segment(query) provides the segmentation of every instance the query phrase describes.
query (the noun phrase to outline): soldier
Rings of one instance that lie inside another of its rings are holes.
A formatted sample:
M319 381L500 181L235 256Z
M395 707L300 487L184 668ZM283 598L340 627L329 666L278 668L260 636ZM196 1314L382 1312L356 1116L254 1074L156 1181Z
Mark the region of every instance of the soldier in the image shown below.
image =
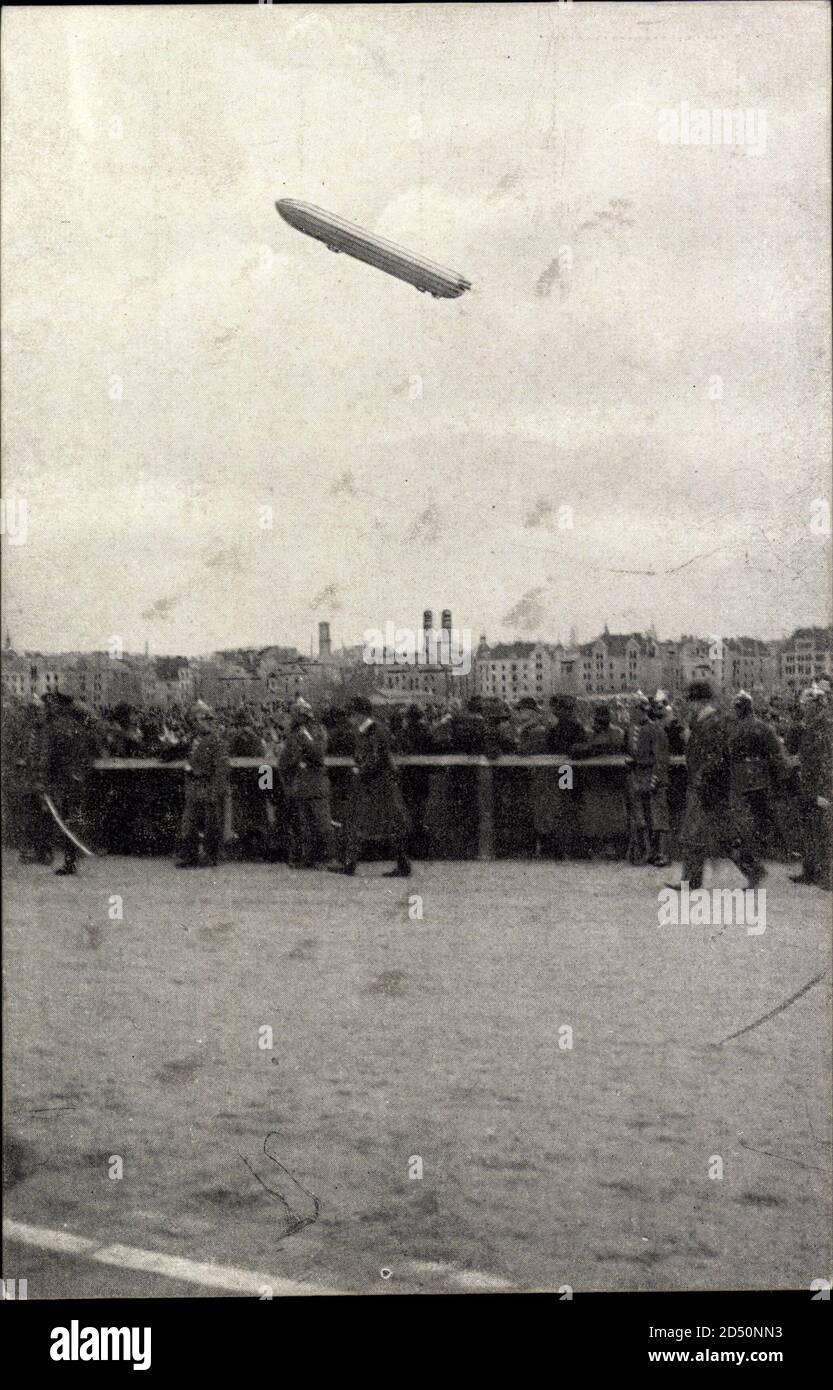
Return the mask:
M773 828L781 832L773 816L773 799L781 796L785 788L789 770L783 747L772 726L754 716L752 696L742 689L734 699L735 724L730 730L730 752L733 797L745 804L752 825L756 852L762 855Z
M323 724L316 720L311 705L299 696L292 712L290 731L279 756L278 766L289 796L295 834L295 851L290 862L297 867L313 869L324 866L333 854L332 822L330 806L330 787L325 761L327 749L327 735Z
M235 784L233 806L233 835L236 851L243 858L268 858L275 815L273 804L260 787L260 769L249 769ZM249 710L244 705L234 715L228 735L228 750L230 757L259 758L262 764L266 754L266 742L257 730Z
M577 703L575 697L567 695L555 695L550 698L551 718L548 739L548 751L553 754L562 754L570 756L576 746L584 743L587 738L587 729L578 719L576 713Z
M557 859L585 858L589 852L588 847L579 834L582 792L580 786L562 787L558 785L560 778L550 779L551 802L550 811L552 819L551 840L553 857ZM565 762L571 760L575 750L586 744L588 732L577 716L577 703L574 696L557 694L550 698L550 718L547 725L546 751L550 754L564 757Z
M181 859L176 863L178 868L216 867L221 847L224 799L228 784L228 762L226 744L216 727L214 712L204 701L198 700L192 710L193 735L186 763L185 795L180 834ZM205 861L200 860L200 837L202 833Z
M833 742L827 693L821 686L815 685L803 694L805 720L798 747L800 800L804 835L804 851L802 873L793 877L792 882L814 884L830 892L833 869L831 862L831 807L833 768Z
M545 844L551 841L558 827L557 803L558 793L556 772L553 786L553 769L538 766L527 773L534 837L534 857L540 858ZM549 728L533 697L525 696L518 702L517 723L517 752L523 756L541 755L548 753Z
M485 723L485 739L484 748L485 756L491 759L497 759L503 754L516 752L516 737L508 707L503 700L492 700L482 711Z
M664 708L661 702L650 701L643 695L635 707L629 746L633 761L629 774L629 807L631 811L631 835L628 854L630 862L638 864L648 863L661 867L668 865L668 842L670 827L668 803L669 761L668 740L663 723Z
M654 697L650 704L648 729L650 736L653 761L648 809L650 834L649 853L649 862L659 868L669 865L668 846L670 831L670 820L668 800L670 756L669 739L667 731L664 696L659 691L661 698Z
M86 711L75 704L69 695L55 691L44 697L47 714L44 733L45 741L43 765L45 787L63 822L73 831L83 821L85 809L84 802L87 778L97 751L95 736ZM61 844L64 850L64 864L55 871L58 876L76 875L79 849L75 841L62 832Z
M686 803L682 830L683 858L682 881L688 883L691 889L701 889L706 856L730 858L748 878L750 888L755 889L766 875L766 870L755 854L748 808L731 797L730 730L726 719L715 707L710 682L702 680L690 683L688 699L692 714L690 734L686 749L687 783ZM683 883L666 885L679 891Z
M606 703L594 705L591 732L586 741L577 744L573 747L572 756L577 759L621 754L625 752L626 742L624 730L612 721L611 711Z
M664 691L658 689L651 703L660 711L659 716L667 738L669 755L676 756L684 754L685 750L685 731L682 723L677 716Z
M369 700L358 695L351 702L350 708L355 728L355 762L353 796L349 808L343 852L343 864L331 868L349 875L354 875L361 846L364 842L384 840L393 844L396 857L395 867L385 877L407 877L412 873L407 851L410 820L400 790L397 770L392 757L389 738L383 726L373 716L373 710Z
M651 781L653 774L653 741L649 726L650 702L644 692L638 691L636 701L632 708L627 734L627 750L630 759L627 777L627 796L629 831L627 859L630 864L642 865L647 862L649 850Z

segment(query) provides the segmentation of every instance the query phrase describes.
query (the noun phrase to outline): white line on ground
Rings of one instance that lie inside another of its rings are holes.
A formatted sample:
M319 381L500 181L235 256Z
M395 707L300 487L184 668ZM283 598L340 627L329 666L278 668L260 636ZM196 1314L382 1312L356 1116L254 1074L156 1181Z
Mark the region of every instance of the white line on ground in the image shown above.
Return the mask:
M101 1264L139 1271L210 1288L222 1289L228 1292L277 1297L298 1296L337 1295L339 1291L276 1277L269 1274L193 1261L189 1259L117 1244L105 1246L94 1240L47 1228L6 1220L3 1224L4 1238L59 1254L77 1255Z
M3 1223L3 1234L6 1239L61 1255L74 1255L102 1264L136 1271L237 1294L247 1294L263 1297L340 1295L342 1291L312 1285L249 1270L212 1264L120 1244L103 1245L95 1240L52 1229L6 1219ZM512 1288L509 1282L499 1277L438 1262L416 1260L407 1262L398 1273L403 1276L414 1273L437 1275L470 1290L501 1291Z
M456 1283L466 1288L494 1291L505 1291L513 1288L510 1282L500 1277L469 1269L461 1269L455 1266L434 1261L410 1261L406 1267L408 1272L415 1271L429 1275L436 1275Z

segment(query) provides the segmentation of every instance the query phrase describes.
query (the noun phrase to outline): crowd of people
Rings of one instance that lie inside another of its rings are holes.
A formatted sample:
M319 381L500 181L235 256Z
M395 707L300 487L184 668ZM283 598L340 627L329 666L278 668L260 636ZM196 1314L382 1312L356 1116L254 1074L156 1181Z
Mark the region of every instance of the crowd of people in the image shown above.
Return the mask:
M579 698L568 695L553 695L546 705L527 696L512 704L494 697L471 696L467 701L451 698L406 706L374 706L374 716L384 723L396 754L456 752L496 754L522 751L532 710L547 726L547 749L552 753L570 752L588 743L587 754L624 751L627 731L644 696L639 692L620 696ZM126 758L158 758L188 743L193 734L194 716L201 703L138 707L121 704L95 712L88 706L57 692L25 702L4 696L4 717L13 723L27 709L44 711L51 706L69 705L87 724L101 756ZM296 699L257 704L248 702L214 712L216 726L228 741L231 755L275 755L290 731ZM795 753L805 715L801 692L788 698L775 695L753 701L755 716L770 725L789 750ZM672 753L683 752L684 725L664 692L658 690L651 700L668 733ZM331 744L349 724L348 704L324 700L318 710ZM819 688L827 690L826 679Z
M374 706L374 717L385 724L395 754L464 753L493 755L527 751L530 724L540 722L546 727L545 746L540 751L585 756L624 752L627 732L640 705L641 692L606 698L553 695L545 705L526 696L512 704L494 697L451 698L406 706ZM195 712L201 704L136 707L124 703L95 712L75 700L71 707L87 722L100 756L127 758L159 758L187 745L193 734ZM295 700L243 704L215 711L215 725L227 740L231 756L276 756L291 729ZM790 752L796 753L804 716L800 693L787 698L776 695L754 701L755 716L771 726ZM323 700L317 712L327 734L330 754L349 751L351 737L348 704ZM665 692L657 691L652 701L668 734L671 754L683 753L685 715L680 719ZM64 695L35 696L27 706L18 701L7 701L5 714L13 720L25 708L45 710L50 704L67 701Z
M199 699L190 707L136 709L123 705L96 713L59 691L5 709L5 785L11 785L19 847L24 862L51 862L56 839L65 853L59 873L75 874L83 840L84 798L95 758L184 762L185 788L178 836L181 867L216 866L223 850L230 757L262 759L261 780L243 799L236 836L262 858L277 816L286 822L287 857L293 865L353 873L364 845L383 840L393 854L395 875L410 874L409 847L416 829L401 792L396 756L456 753L489 757L555 755L571 765L590 759L615 757L624 763L629 863L665 866L670 854L669 790L671 759L685 754L688 787L681 831L684 881L700 887L706 856L732 857L754 887L763 877L762 851L778 821L778 805L788 789L799 793L804 862L797 881L830 886L831 690L824 679L789 700L776 696L757 704L745 691L720 702L707 681L693 681L678 712L663 691L579 702L569 695L553 695L546 707L528 695L513 704L487 697L402 707L375 707L364 697L315 711L306 699L216 712ZM525 774L536 856L569 857L574 848L570 780L554 782L551 766L537 763ZM333 814L327 756L351 759L352 791ZM112 789L103 795L116 820L126 815L123 797Z

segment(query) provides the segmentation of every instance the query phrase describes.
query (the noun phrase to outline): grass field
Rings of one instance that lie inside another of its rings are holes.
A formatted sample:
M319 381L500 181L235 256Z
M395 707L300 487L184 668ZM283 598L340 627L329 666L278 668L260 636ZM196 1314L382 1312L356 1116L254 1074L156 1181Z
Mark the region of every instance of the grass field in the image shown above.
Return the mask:
M789 884L785 866L771 865L765 934L749 936L743 927L658 927L659 871L612 863L418 863L410 881L381 879L380 866L364 865L355 880L261 864L229 864L216 871L177 872L168 861L104 857L67 881L42 868L7 867L5 901L6 1219L352 1293L572 1288L577 1290L804 1287L830 1272L830 895ZM50 1255L14 1239L6 1245L5 1277L29 1277L28 1297L205 1292L167 1279ZM813 981L792 1005L732 1041L722 1042ZM723 864L713 882L736 886L736 872ZM422 921L408 915L413 894L422 897ZM112 920L113 894L121 897L123 920ZM124 1160L121 1179L108 1176L115 1156Z

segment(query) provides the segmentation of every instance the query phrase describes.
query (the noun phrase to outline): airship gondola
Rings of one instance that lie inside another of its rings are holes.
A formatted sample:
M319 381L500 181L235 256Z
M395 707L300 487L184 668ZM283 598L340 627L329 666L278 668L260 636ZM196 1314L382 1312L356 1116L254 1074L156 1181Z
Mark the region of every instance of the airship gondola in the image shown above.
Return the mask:
M334 253L343 252L439 298L457 298L472 286L463 276L419 255L415 254L342 218L309 204L289 199L283 199L276 202L277 212L290 226L322 242Z

